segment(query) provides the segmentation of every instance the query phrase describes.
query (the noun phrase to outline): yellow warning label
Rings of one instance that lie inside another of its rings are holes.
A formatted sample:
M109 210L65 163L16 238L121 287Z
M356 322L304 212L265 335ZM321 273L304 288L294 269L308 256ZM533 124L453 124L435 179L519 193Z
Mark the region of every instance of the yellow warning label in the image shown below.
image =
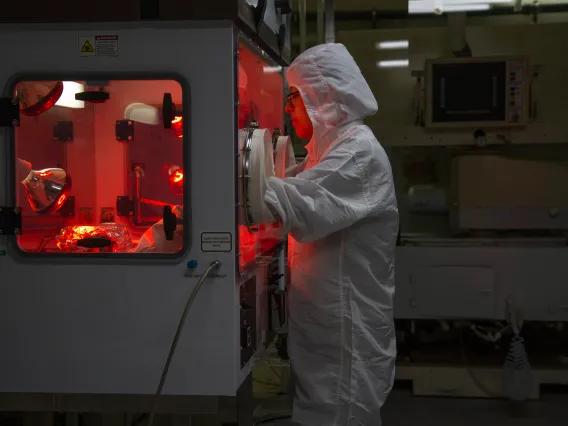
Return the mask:
M94 51L94 49L92 45L89 40L86 40L82 46L81 51L81 53L93 53Z

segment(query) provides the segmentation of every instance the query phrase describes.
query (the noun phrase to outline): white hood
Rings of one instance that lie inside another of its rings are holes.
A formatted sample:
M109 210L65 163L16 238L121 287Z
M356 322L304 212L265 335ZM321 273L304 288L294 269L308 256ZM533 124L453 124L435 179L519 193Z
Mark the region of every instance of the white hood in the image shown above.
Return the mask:
M287 71L287 78L289 86L295 86L300 92L309 115L312 121L314 130L313 137L307 147L310 156L316 156L312 160L318 161L325 152L349 123L361 120L376 113L378 109L376 100L354 59L342 44L324 44L307 50L297 57Z
M291 276L288 297L289 318L287 339L292 372L296 382L292 421L299 426L381 426L380 411L392 387L396 360L396 338L393 320L393 304L395 280L394 257L398 226L398 212L391 168L387 155L371 131L361 120L377 111L377 103L353 59L342 45L328 44L307 51L294 62L288 73L289 83L300 90L314 126L314 135L308 146L309 155L304 170L294 169L295 175L281 179L274 177L268 179L265 201L283 224L282 229L295 239L288 252L291 263Z

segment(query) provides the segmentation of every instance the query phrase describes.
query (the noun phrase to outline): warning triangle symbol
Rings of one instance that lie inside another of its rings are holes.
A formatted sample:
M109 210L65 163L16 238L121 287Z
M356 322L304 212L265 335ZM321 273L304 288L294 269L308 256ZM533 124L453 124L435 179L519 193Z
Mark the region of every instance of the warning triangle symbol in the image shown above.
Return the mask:
M94 52L94 50L91 44L88 40L86 40L81 49L81 53L90 53Z

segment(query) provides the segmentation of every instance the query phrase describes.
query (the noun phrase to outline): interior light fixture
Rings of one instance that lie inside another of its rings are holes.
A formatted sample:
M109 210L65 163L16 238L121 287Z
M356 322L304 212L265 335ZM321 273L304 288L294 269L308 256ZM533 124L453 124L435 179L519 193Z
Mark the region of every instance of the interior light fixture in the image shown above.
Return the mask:
M75 98L75 94L84 92L84 85L82 84L70 81L63 81L63 91L59 99L55 104L57 106L71 108L84 108L84 101L76 100Z
M421 7L409 8L409 14L440 14L450 12L466 12L481 11L485 11L490 9L490 5L486 3L484 4L466 4L448 5L444 5L439 8Z
M408 67L409 65L409 60L407 59L403 59L399 60L388 60L380 61L376 64L378 68L401 68Z
M479 4L511 4L515 1L513 0L443 0L442 3L445 6L456 5Z
M376 43L376 48L379 50L386 50L403 49L407 49L409 46L409 41L407 40L392 40L390 41L383 41Z
M408 10L410 14L438 14L456 12L485 11L490 9L492 5L504 5L514 3L514 0L408 0Z
M282 67L280 66L264 66L263 69L264 73L279 73L282 71Z

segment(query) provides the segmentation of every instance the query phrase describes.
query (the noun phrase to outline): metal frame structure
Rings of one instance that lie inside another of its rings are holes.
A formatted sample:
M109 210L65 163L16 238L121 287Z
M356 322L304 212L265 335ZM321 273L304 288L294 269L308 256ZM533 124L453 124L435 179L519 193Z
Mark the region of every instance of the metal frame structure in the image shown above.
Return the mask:
M185 142L184 162L190 166L191 180L185 190L187 241L187 250L174 259L145 257L145 261L115 257L88 259L19 259L10 236L0 237L0 269L3 277L1 286L8 297L3 298L0 320L12 326L1 333L4 340L15 343L0 356L0 369L2 376L0 410L62 412L68 411L137 413L149 411L169 344L184 301L197 276L209 262L220 261L221 267L205 285L189 315L156 412L174 414L217 414L237 406L239 425L252 424L252 360L240 365L241 286L252 282L259 305L264 303L267 265L259 263L255 270L239 272L237 265L238 238L233 237L231 252L204 252L198 242L202 233L221 232L235 236L238 219L234 203L237 184L236 168L237 50L239 39L245 40L269 61L286 67L290 57L290 16L282 2L260 2L261 11L244 0L208 3L166 1L154 2L132 0L133 4L106 20L118 22L85 23L77 11L58 11L57 16L45 15L50 24L35 25L38 16L2 14L2 23L0 54L11 59L0 71L0 86L5 86L3 97L11 96L11 78L22 71L32 69L75 80L83 75L140 78L135 70L151 69L150 78L172 72L189 81L184 92ZM122 45L117 58L82 58L78 56L77 37L116 33ZM0 186L0 206L14 205L12 164L14 133L9 127L0 128L0 142L11 149L0 151L0 165L7 173ZM276 32L267 18L277 10L280 24ZM144 40L149 40L161 49L148 53ZM93 303L105 294L112 297L103 306ZM187 262L199 265L193 274L188 271ZM214 115L219 125L205 126ZM259 351L266 335L257 336ZM153 22L140 22L140 18L161 18ZM207 40L207 53L203 53L203 40Z

